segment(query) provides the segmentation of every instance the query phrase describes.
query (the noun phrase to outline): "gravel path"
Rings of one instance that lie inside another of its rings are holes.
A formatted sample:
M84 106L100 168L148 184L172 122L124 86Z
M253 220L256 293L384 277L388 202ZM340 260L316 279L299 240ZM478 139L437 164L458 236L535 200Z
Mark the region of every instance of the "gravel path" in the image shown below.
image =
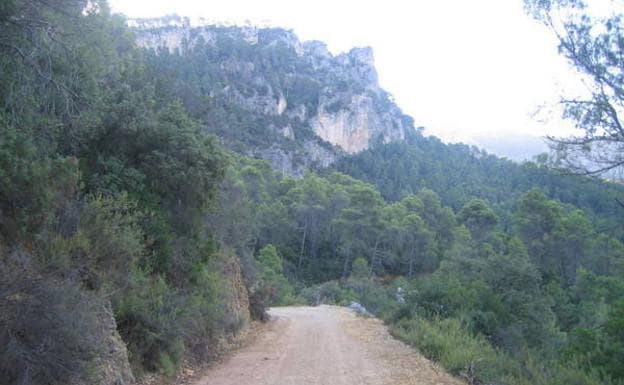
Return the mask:
M195 385L327 385L405 385L409 384L428 385L460 385L464 383L447 374L406 345L392 338L382 323L375 319L358 317L346 308L331 306L313 307L287 307L270 309L272 320L258 338L250 345L242 349L222 363L209 370Z

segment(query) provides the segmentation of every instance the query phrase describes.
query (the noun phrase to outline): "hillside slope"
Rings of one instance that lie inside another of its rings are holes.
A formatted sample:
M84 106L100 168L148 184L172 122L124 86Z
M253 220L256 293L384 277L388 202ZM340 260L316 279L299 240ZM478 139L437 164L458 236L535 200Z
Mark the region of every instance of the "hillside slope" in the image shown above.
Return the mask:
M269 160L275 168L289 174L302 175L307 167L329 166L340 154L361 152L375 143L401 140L414 129L412 120L395 105L390 95L379 86L371 48L355 48L346 53L332 55L323 42L314 41L301 42L292 31L276 28L233 27L213 25L191 26L186 19L173 16L169 18L137 20L131 22L139 46L148 50L146 56L156 79L162 79L161 86L181 100L189 112L204 123L207 131L217 134L231 148L241 153Z
M497 157L475 147L461 144L445 144L435 137L426 137L416 134L408 137L405 141L376 146L362 152L340 158L331 168L359 179L374 184L386 199L394 201L425 188L435 191L446 205L458 210L472 198L484 199L495 206L497 212L504 220L519 197L534 187L542 189L549 198L583 209L602 228L614 233L621 233L624 228L624 218L620 215L622 209L617 200L624 194L624 189L622 185L598 179L563 174L553 171L541 164L533 162L518 163Z
M172 16L166 18L130 20L138 46L143 47L148 69L161 93L179 99L192 116L201 122L203 131L216 134L227 147L242 155L268 160L274 169L286 175L302 176L308 170L336 170L375 184L386 199L395 201L427 187L439 194L445 204L457 209L472 198L481 198L502 207L498 212L508 211L513 201L533 187L542 187L548 197L583 208L606 228L624 229L624 222L617 213L620 209L615 199L624 192L620 186L588 179L563 176L531 162L522 165L491 155L480 149L460 144L445 144L435 137L424 137L411 118L403 113L389 94L379 86L371 48L355 48L346 53L331 55L324 43L315 41L301 42L293 32L285 29L210 25L192 26L187 18Z

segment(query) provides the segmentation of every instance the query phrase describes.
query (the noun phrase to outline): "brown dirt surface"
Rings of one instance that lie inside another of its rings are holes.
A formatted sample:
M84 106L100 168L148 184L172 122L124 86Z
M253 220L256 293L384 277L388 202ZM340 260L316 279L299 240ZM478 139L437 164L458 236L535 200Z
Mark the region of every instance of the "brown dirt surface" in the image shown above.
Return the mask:
M408 346L390 336L382 322L376 319L357 316L347 308L323 305L318 307L292 307L274 308L270 310L272 319L251 343L204 373L194 384L199 385L381 385L465 385L465 383L451 376Z

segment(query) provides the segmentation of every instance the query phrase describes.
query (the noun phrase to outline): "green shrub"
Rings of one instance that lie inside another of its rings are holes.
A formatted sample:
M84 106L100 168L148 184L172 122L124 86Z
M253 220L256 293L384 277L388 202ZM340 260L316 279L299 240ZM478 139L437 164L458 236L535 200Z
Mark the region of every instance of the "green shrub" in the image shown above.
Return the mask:
M108 293L115 293L114 297L119 295L132 284L133 274L138 262L145 253L143 234L137 224L140 214L136 209L136 204L123 194L118 197L92 197L85 202L79 202L75 229L71 231L62 231L41 242L41 251L43 265L48 269L58 274L76 276L84 288ZM66 224L58 226L71 227Z
M293 287L283 274L283 269L282 260L278 253L274 245L269 244L260 250L257 260L259 266L261 283L263 287L260 292L267 295L267 304L281 306L294 304L296 300L294 293Z
M167 352L161 352L159 356L159 363L160 367L165 375L169 376L173 376L176 373L177 369L177 364L171 357Z
M315 306L321 304L329 304L345 306L353 302L360 302L366 309L380 318L385 319L391 318L398 310L399 305L393 294L396 289L392 286L384 285L378 281L367 276L355 278L352 273L352 277L342 281L330 281L317 285L305 288L301 290L300 295L307 304Z
M110 335L110 324L114 325L103 301L89 293L80 290L78 286L69 282L46 278L26 268L8 268L3 260L0 264L0 334L0 384L36 384L63 385L77 383L90 383L96 359Z
M356 293L351 289L342 287L339 281L328 281L328 282L303 289L300 294L304 301L310 305L315 306L321 304L344 305L348 305L351 301L355 301L357 297Z
M368 277L370 274L370 268L367 260L362 257L357 257L352 263L352 268L350 278L362 279Z
M187 286L190 296L187 300L182 318L184 325L186 345L191 348L195 357L207 359L213 357L216 340L223 336L228 337L237 333L249 322L249 315L244 308L245 300L250 299L251 308L251 298L245 298L249 293L245 291L241 262L237 256L231 250L223 249L206 256L207 260L197 262L193 268L193 272Z
M77 190L79 183L78 162L73 158L65 158L61 157L47 158L39 150L25 129L17 129L6 125L2 115L0 115L0 211L2 215L0 222L0 236L10 244L20 240L31 240L40 231L42 226L49 220L55 210Z
M505 377L510 373L517 373L519 369L514 364L507 356L493 348L484 338L472 335L463 328L458 320L450 319L428 321L423 319L403 319L391 326L391 333L396 337L409 344L418 348L426 357L438 362L451 373L465 378L471 381L495 382Z
M270 295L266 290L266 288L258 288L251 293L249 297L250 315L252 319L264 322L268 321L270 318L267 312L268 305L267 300Z
M166 354L168 359L167 363L171 362L177 367L184 351L184 319L186 302L184 296L171 287L160 277L153 278L146 276L138 277L138 284L120 300L115 309L119 332L128 347L131 363L135 369L141 371L145 370L152 371L161 370L166 373L169 369L161 366L161 355Z
M349 278L343 282L342 286L344 290L355 295L355 300L363 305L369 312L382 319L387 319L398 310L399 305L393 294L395 289L392 286L384 285L376 280L368 278Z
M612 384L611 380L594 371L587 372L579 365L564 365L537 357L530 351L526 351L522 358L513 359L505 353L492 347L483 337L471 335L457 319L442 319L426 320L417 318L407 319L403 318L392 326L390 330L393 336L415 347L428 358L438 362L451 373L466 379L470 384L491 383L517 385L603 385Z
M513 385L610 385L615 383L612 380L595 370L586 371L579 365L563 364L546 360L536 357L533 353L527 352L526 356L522 361L522 371L521 375L508 378L507 382Z

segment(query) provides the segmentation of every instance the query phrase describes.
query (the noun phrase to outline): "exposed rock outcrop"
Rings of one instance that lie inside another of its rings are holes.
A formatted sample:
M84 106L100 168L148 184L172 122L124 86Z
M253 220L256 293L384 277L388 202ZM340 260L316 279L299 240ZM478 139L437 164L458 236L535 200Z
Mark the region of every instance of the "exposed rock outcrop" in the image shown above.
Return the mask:
M387 112L380 110L375 104L374 96L362 94L343 95L351 100L343 101L340 96L323 98L319 106L317 116L311 119L311 124L318 136L327 141L340 147L348 153L355 153L365 150L370 146L373 139L379 138L385 143L392 141L404 140L405 130L400 119ZM332 106L336 103L345 103L339 110L333 111Z
M101 352L96 359L94 364L95 368L95 383L105 385L129 385L134 383L134 379L128 359L128 350L119 335L113 313L108 303L102 316L102 330L105 335Z
M379 86L372 48L357 48L334 56L321 41L301 42L292 31L276 28L237 27L213 25L191 26L186 18L167 17L160 26L154 19L130 21L135 30L137 44L156 53L161 61L181 54L196 66L188 66L190 73L180 73L181 77L203 82L197 95L189 95L187 89L181 96L181 100L208 100L224 110L223 114L235 114L241 124L233 128L231 123L220 125L214 122L215 114L200 117L206 121L208 130L222 137L224 143L239 151L266 159L277 169L292 175L301 175L309 167L329 165L342 154L360 152L375 144L404 140L407 131L413 130L413 122L396 105L389 94ZM192 83L186 89L198 86Z
M250 321L249 300L249 294L244 281L240 260L235 255L231 254L222 262L222 272L226 282L225 294L226 298L225 303L226 318L231 324L230 330L235 333L240 329L248 325Z

